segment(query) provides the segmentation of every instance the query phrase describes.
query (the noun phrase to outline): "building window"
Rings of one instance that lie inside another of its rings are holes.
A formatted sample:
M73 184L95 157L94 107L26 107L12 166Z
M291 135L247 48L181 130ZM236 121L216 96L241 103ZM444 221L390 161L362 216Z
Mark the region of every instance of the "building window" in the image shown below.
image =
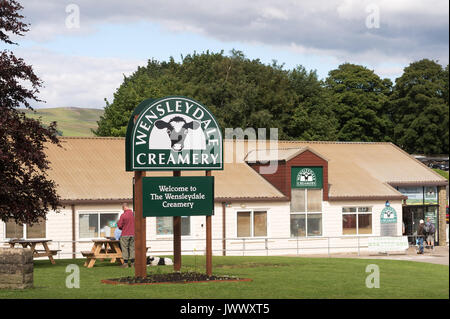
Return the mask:
M322 189L297 189L293 188L291 191L291 214L290 219L291 237L322 236Z
M16 224L13 220L5 223L6 238L24 238L29 239L42 238L46 238L46 220L42 218L38 223L33 224L33 226L24 225L20 224Z
M107 212L86 212L79 214L79 238L85 238L108 237L114 237L114 232L117 226L117 223L119 219L119 213Z
M291 212L322 212L322 189L291 189Z
M372 234L372 207L342 207L342 219L343 235L361 235Z
M157 235L172 235L173 233L173 217L171 216L166 216L162 217L156 217L156 231ZM181 219L181 235L184 236L190 236L190 217L188 216L182 216Z
M237 237L263 237L267 236L267 211L258 211L243 211L237 212Z
M39 222L35 224L31 225L33 226L26 225L26 238L30 239L41 238L46 238L46 223L45 219L41 218Z
M306 213L300 214L296 213L292 213L290 217L291 233L291 237L295 237L318 236L322 236L322 213Z

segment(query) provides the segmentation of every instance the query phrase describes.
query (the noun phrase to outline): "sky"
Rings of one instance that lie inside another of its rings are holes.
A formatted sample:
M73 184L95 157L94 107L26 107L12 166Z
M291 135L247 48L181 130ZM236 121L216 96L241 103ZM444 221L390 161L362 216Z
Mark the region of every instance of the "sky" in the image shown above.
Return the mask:
M449 58L449 1L445 0L271 0L95 0L18 0L23 6L24 21L30 24L30 31L22 37L13 37L19 46L0 45L0 50L9 49L34 67L35 73L44 81L44 87L40 90L39 98L47 102L33 105L37 108L48 107L66 107L105 108L105 99L112 103L114 93L123 81L123 77L131 75L139 66L144 66L149 58L166 62L171 56L179 63L182 56L194 53L223 51L227 56L232 49L240 50L250 59L259 59L266 64L271 64L274 59L287 70L302 65L308 70L316 70L319 78L326 78L329 71L346 62L361 64L374 71L381 77L395 80L411 62L427 57L447 66Z

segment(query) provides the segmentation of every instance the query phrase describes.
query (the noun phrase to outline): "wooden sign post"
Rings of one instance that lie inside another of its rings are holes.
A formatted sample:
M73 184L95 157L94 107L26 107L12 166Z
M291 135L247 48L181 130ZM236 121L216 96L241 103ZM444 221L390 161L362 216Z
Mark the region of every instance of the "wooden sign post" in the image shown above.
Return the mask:
M208 109L200 103L192 99L181 96L171 96L158 99L146 99L138 105L129 119L126 136L126 171L135 171L134 184L135 238L135 277L146 277L146 222L145 217L152 217L173 216L173 231L174 271L181 272L181 216L206 215L206 273L212 276L212 235L211 216L214 212L214 179L211 175L211 170L223 170L223 142L221 130L216 119ZM169 171L173 171L173 177L168 180L162 177L145 177L147 171ZM206 177L181 177L181 170L206 170Z
M141 200L139 200L143 195L143 178L146 174L146 172L136 171L135 176L134 183L135 181L134 190L134 205L133 203L135 218L135 277L143 278L146 277L146 221L143 215L143 204Z
M212 226L211 215L207 215L206 218L206 274L209 276L213 275L212 274ZM206 171L206 176L211 176L211 171Z
M174 271L176 272L180 272L181 270L181 220L181 216L174 216L173 219L173 241L174 263ZM181 171L174 171L173 174L174 177L178 177L181 176Z

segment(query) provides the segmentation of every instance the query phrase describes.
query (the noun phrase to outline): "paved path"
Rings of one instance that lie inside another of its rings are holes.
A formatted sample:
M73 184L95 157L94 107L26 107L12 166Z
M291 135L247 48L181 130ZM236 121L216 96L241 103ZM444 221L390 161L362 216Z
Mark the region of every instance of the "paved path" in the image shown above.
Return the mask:
M421 262L431 263L445 265L449 266L449 247L435 247L434 252L426 248L424 254L419 255L414 247L408 250L406 254L384 255L385 254L375 255L361 254L359 257L356 253L342 254L332 254L330 258L350 258L373 259L380 259L401 260ZM328 255L299 255L302 257L328 257ZM299 257L297 254L295 257Z

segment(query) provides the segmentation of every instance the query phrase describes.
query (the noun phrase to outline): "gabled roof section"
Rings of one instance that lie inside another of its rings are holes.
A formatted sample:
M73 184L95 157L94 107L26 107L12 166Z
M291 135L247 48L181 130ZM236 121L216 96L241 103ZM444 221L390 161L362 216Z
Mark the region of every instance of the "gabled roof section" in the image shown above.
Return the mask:
M245 161L248 163L265 162L274 161L284 161L286 162L307 151L309 151L328 162L328 159L314 150L308 146L299 148L290 148L268 149L259 149L250 151L245 158Z

